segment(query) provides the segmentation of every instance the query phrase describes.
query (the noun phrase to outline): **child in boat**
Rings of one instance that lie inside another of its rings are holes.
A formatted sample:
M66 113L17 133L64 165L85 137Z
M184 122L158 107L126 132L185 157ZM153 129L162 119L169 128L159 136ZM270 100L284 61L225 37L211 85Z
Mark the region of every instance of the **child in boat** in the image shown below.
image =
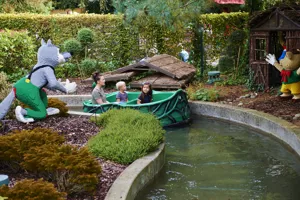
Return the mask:
M122 103L126 103L128 100L128 95L125 91L126 89L126 85L124 81L120 81L116 83L116 87L118 90L119 91L116 96L116 101Z
M148 103L152 102L152 91L151 84L149 82L145 82L144 84L143 82L142 89L141 87L142 91L138 98L137 103L138 104Z
M94 81L96 84L96 85L92 92L92 103L95 104L101 104L108 103L108 100L107 102L106 97L103 88L102 88L105 84L105 80L104 76L99 73L100 72L94 72L92 76Z

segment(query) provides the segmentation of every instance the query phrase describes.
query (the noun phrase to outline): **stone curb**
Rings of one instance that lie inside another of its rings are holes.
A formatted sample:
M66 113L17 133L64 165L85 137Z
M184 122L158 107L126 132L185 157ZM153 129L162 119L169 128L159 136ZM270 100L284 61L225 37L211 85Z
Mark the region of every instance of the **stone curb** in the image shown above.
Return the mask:
M81 106L83 105L83 101L88 100L89 100L93 97L90 95L48 95L48 98L57 98L62 101L68 104L66 105L69 106Z
M264 113L254 110L236 107L228 105L206 102L190 101L189 104L190 104L191 112L194 114L208 116L218 118L235 122L255 128L267 133L275 137L286 144L292 149L300 156L300 129L298 126L269 114Z
M165 157L165 145L164 143L160 145L158 150L147 155L135 161L124 170L114 182L107 194L104 200L134 200L138 192L146 186L154 177L161 169L164 165Z

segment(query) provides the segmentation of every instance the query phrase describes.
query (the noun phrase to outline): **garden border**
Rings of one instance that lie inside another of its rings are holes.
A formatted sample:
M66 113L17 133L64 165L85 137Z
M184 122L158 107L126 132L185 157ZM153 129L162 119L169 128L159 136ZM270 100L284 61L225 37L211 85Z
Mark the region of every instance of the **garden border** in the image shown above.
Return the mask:
M147 185L162 168L164 166L165 158L165 144L163 143L159 145L159 149L135 161L126 168L119 176L114 182L106 195L105 200L116 200L120 199L125 200L134 200L139 191Z
M253 128L258 129L278 139L290 148L296 153L300 156L300 129L298 126L269 114L250 109L242 108L226 105L216 103L195 101L191 101L189 102L192 113L194 114L212 117L226 120L236 122L243 125L249 126Z

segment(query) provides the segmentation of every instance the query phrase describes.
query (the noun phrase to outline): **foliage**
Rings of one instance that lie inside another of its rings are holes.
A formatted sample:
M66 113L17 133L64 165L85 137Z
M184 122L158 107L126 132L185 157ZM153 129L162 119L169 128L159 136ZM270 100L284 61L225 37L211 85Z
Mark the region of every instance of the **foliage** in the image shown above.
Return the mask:
M26 12L37 13L43 13L48 14L49 12L52 8L52 1L46 0L0 0L0 12L3 13L22 13Z
M64 43L64 50L73 54L78 54L82 51L82 47L80 42L78 40L74 39L68 39L70 40L66 40Z
M2 102L7 96L11 91L12 90L12 86L8 83L8 79L5 73L4 72L0 72L0 102ZM18 102L14 101L8 112L6 117L12 119L15 117L15 112L14 112L16 105L17 107L17 103Z
M9 186L4 186L0 187L0 192L1 196L8 197L8 199L19 200L64 200L66 195L67 194L63 193L57 191L52 183L46 182L41 179L34 181L36 180L28 179L24 179L24 180L17 182L15 186L11 188L7 187Z
M98 65L96 60L90 59L84 59L86 60L82 60L82 63L81 61L80 66L86 76L92 75L91 74L95 71L97 71Z
M64 63L58 67L55 68L56 76L58 78L74 78L79 76L80 75L78 71L78 69L76 65L77 64L70 63L72 62L66 62L68 63Z
M71 194L94 191L98 182L97 175L101 172L101 168L97 161L90 154L86 148L79 148L69 145L61 145L65 142L64 137L59 135L58 133L48 129L37 128L32 130L25 130L15 131L9 134L10 135L1 136L0 147L1 154L0 157L0 162L15 171L22 169L36 173L38 176L55 183L59 190Z
M12 132L8 135L1 136L0 145L1 154L0 155L0 162L4 161L8 161L13 162L18 164L23 161L24 156L28 151L30 148L37 147L47 144L62 144L64 141L64 137L58 135L58 133L48 129L38 128L36 128L32 130L16 130Z
M8 83L6 74L4 72L0 72L0 102L8 95L12 88L10 84Z
M142 113L138 111L130 109L123 109L119 110L111 110L95 118L90 118L100 126L104 128L100 133L88 141L88 148L94 155L123 164L129 164L152 151L154 151L163 140L163 136L165 132L162 128L159 121L155 117L154 115Z
M265 89L264 86L264 84L256 84L254 75L255 73L250 67L249 72L248 79L246 81L246 86L249 90L254 91L258 91L256 92L263 91Z
M196 54L193 58L192 64L199 68L200 61L197 57L199 48L200 41L196 34L200 27L205 28L204 37L205 53L206 59L218 58L226 46L227 39L232 31L237 30L245 30L248 18L248 13L228 13L226 14L216 14L198 15L195 23L187 24L178 29L174 32L167 27L163 26L152 17L142 18L140 17L133 20L131 24L123 24L123 15L85 15L50 15L52 16L40 15L22 14L16 15L10 14L0 15L0 28L23 29L27 29L30 35L34 36L37 32L40 38L46 39L51 38L54 44L62 46L65 41L71 38L77 38L78 30L88 27L94 32L94 42L88 46L88 58L97 60L105 71L109 68L114 69L128 64L147 56L151 56L151 51L156 48L160 54L165 53L178 57L181 47L177 44L182 43L185 49ZM72 62L78 64L82 60L84 51L80 51L80 56L73 56ZM209 28L208 23L212 28L212 33L207 31ZM62 73L69 73L76 70L68 70Z
M24 156L24 161L22 164L25 170L39 173L42 176L51 180L55 182L57 187L58 187L59 191L64 191L69 194L87 192L93 192L96 188L98 181L97 175L101 173L101 168L98 162L90 154L86 148L78 148L74 146L68 145L57 145L49 144L38 147L32 147Z
M54 3L55 8L58 9L72 9L80 7L85 7L85 3L88 1L84 0L55 0Z
M58 108L60 111L60 113L56 116L67 117L69 115L68 112L68 108L66 103L62 101L57 98L48 98L48 107ZM28 108L30 107L20 102L20 106L23 108Z
M232 70L234 66L234 62L232 58L227 56L222 56L221 58L220 56L218 67L221 72L225 72L232 71Z
M202 83L193 83L195 84L191 84L187 89L188 98L191 100L209 101L211 101L213 102L218 100L219 96L219 91L214 88L205 88Z
M194 16L199 14L203 9L203 1L198 0L194 1L182 0L167 0L163 1L151 0L145 0L141 1L135 0L114 0L113 5L119 14L124 12L125 18L128 22L132 22L134 19L139 18L146 20L146 18L152 18L158 23L163 26L168 28L177 30L185 24L189 20Z
M9 81L14 81L25 75L26 71L31 68L36 60L36 51L35 53L36 47L32 39L29 35L27 31L11 31L7 30L0 33L0 71L3 71L8 74L17 74L17 76L13 75L9 77Z
M57 98L48 98L48 107L52 107L57 108L61 111L60 112L58 115L59 116L65 117L69 115L68 112L68 107L65 105L67 105L66 103L62 101Z
M92 30L88 28L83 28L79 30L77 36L77 40L81 42L81 45L82 43L85 47L88 44L92 43L94 40L94 34Z

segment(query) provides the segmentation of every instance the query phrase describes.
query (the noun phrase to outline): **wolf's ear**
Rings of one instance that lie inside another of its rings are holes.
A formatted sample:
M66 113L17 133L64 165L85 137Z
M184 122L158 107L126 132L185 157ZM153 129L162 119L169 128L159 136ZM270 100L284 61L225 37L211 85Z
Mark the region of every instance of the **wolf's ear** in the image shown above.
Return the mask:
M52 45L52 43L50 39L48 39L47 44L48 45Z
M47 44L45 42L43 38L41 41L41 44L42 46Z

